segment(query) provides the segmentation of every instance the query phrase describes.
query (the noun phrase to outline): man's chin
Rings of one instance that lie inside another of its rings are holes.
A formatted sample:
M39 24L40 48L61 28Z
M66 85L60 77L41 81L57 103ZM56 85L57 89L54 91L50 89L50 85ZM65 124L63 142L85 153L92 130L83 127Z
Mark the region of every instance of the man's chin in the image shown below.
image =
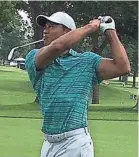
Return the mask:
M44 46L48 46L50 43L44 41Z
M49 42L45 40L44 41L44 46L48 46L51 42Z

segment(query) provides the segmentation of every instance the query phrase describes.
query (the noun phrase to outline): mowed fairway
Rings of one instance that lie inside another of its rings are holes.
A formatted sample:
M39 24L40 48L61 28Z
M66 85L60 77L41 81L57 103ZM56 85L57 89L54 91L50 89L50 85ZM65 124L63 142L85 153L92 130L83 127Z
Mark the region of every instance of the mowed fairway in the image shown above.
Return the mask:
M15 68L4 67L0 67L0 157L40 157L40 150L43 140L43 136L40 130L42 122L41 115L39 109L39 105L34 103L35 95L34 91L33 91L26 72ZM137 126L138 122L137 111L131 108L135 105L135 100L129 98L131 93L137 94L137 89L123 88L121 84L114 80L108 85L101 84L100 91L100 104L96 105L91 105L90 103L88 117L89 128L94 142L95 150L95 157L137 157L137 153L138 149L137 142L138 135L137 134Z

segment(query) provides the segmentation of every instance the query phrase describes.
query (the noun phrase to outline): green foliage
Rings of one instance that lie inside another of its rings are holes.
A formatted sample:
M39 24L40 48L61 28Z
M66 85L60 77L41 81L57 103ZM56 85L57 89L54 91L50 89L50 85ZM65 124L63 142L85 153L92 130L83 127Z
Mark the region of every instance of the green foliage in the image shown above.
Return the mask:
M131 66L132 69L131 69L133 73L134 69L137 73L138 69L137 71L138 67L138 40L137 40L130 36L124 35L126 36L122 36L124 37L122 38L124 42L124 44L126 48L129 58Z
M26 38L30 29L28 25L27 27L26 21L25 23L21 18L22 17L18 14L18 10L16 8L16 3L18 2L4 1L6 2L1 1L0 4L0 59L7 59L8 54L13 47L20 45L22 45L22 44Z
M19 31L17 30L16 36L20 34L20 37L17 38L18 42L14 42L15 35L13 29L18 28L16 29L21 29L18 27L16 27L14 23L18 24L23 22L20 21L19 16L17 19L17 11L19 10L23 10L28 13L29 16L31 20L34 32L33 39L33 40L37 40L41 38L42 36L42 30L36 24L36 16L40 14L44 14L48 16L57 11L64 11L71 15L74 19L75 19L77 27L79 27L86 24L95 17L97 17L100 15L109 15L113 17L115 19L116 23L116 28L118 32L119 32L122 39L122 42L126 43L126 46L131 50L129 42L131 41L133 46L132 50L137 50L137 46L136 41L137 43L138 21L138 2L136 1L15 1L12 2L9 1L5 2L0 2L0 20L2 25L4 26L7 22L8 20L8 26L2 27L1 32L5 33L5 37L7 32L12 32L13 30L13 40L10 41L12 41L17 44L17 43L22 39L20 38L29 28L25 29L23 34ZM93 50L93 47L97 46L101 46L102 42L104 41L104 37L103 36L99 36L99 37L96 41L97 35L96 38L93 34L89 34L91 35L89 36L83 40L80 44L75 47L82 50ZM132 60L134 59L132 58L137 59L137 51L136 51L133 56L133 51L128 51L130 59L132 63L132 64L137 62ZM106 47L101 55L105 56L109 56L109 47ZM2 39L4 35L0 34L0 39ZM7 42L9 46L10 43ZM10 44L13 45L13 43ZM0 44L2 43L1 41Z
M14 6L16 2L6 1L0 1L0 28L3 28L9 24L9 22L13 20L13 15L14 17L15 13L17 13L17 11L14 7Z
M21 44L22 44L22 42L24 39L25 38L24 35L25 32L21 30L21 26L20 23L10 23L10 25L7 25L1 34L2 38L1 42L0 57L0 58L5 59L6 59L8 54L12 48Z

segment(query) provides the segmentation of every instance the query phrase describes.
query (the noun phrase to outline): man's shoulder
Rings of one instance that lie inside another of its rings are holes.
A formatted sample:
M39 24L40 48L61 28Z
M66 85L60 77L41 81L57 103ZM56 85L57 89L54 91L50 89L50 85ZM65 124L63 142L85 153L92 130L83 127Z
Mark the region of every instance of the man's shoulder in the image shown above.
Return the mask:
M26 56L26 60L33 57L35 54L36 56L36 53L40 50L38 49L33 49L30 51L29 52Z
M92 64L95 65L95 63L99 63L100 61L100 59L101 61L103 57L93 52L89 51L86 51L82 53L82 56L83 60L88 62L91 63L92 66Z
M28 55L32 55L38 52L40 50L38 49L33 49L30 51L29 52L27 55L28 57Z

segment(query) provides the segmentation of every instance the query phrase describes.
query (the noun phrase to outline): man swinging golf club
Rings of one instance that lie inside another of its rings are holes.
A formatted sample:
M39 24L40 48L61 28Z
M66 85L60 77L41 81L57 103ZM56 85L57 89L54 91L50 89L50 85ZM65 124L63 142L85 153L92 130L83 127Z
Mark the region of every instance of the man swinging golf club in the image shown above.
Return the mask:
M43 15L39 15L36 20L38 25L43 27L44 29L43 33L44 45L41 49L35 49L28 53L26 57L26 68L33 87L38 97L43 117L43 122L42 131L44 134L44 140L41 152L41 157L94 157L93 143L87 127L88 127L87 118L87 111L89 100L92 95L92 91L95 85L99 83L104 79L110 79L125 74L129 73L130 69L129 61L125 49L119 40L116 34L114 18L107 16L92 20L86 25L77 29L73 18L64 12L57 12L48 17ZM113 59L104 58L92 52L77 53L72 48L88 35L99 30L105 34L109 42Z

